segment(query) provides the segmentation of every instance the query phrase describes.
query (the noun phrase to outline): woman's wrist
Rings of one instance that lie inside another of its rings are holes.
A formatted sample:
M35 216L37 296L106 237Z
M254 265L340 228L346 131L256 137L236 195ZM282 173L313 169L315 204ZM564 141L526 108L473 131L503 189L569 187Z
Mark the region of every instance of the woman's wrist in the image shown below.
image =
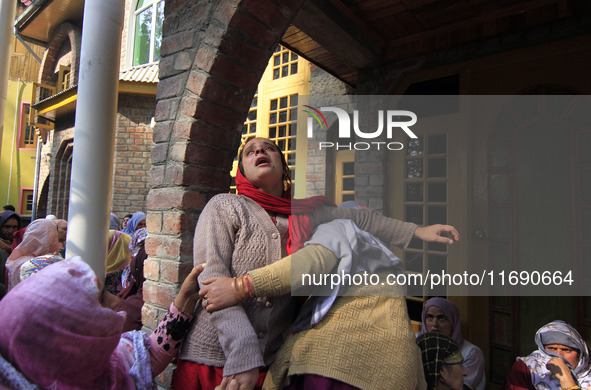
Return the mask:
M197 303L196 299L192 298L192 296L188 297L184 297L180 292L173 301L173 303L179 311L186 315L191 316Z
M234 277L232 281L232 288L236 297L240 301L254 297L254 289L252 283L249 276L245 275L246 276Z

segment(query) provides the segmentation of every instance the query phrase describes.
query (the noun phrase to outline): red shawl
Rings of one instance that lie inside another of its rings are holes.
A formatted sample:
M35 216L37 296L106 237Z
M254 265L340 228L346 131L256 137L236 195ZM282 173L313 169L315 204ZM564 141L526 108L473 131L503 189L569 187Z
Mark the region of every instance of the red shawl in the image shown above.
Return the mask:
M285 190L282 197L278 197L261 191L255 188L238 170L236 177L236 185L238 194L246 196L258 203L263 208L268 211L289 215L289 238L287 244L287 252L290 254L295 252L302 247L305 242L313 232L313 228L307 214L314 211L323 205L337 206L327 198L323 196L318 196L302 199L292 199L290 188Z

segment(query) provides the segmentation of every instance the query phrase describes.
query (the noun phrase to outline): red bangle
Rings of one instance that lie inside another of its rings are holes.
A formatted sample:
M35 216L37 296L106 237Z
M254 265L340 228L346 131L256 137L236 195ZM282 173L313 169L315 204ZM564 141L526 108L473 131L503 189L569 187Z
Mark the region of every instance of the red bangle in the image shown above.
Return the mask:
M249 276L250 275L246 275L245 277L244 275L245 281L245 282L248 292L249 297L253 297L254 295L251 289L250 281Z

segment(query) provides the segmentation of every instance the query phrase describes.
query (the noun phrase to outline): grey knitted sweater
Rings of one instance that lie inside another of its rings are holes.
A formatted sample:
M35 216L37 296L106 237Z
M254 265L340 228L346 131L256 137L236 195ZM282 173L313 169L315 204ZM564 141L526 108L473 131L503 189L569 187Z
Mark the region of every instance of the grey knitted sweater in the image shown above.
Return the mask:
M271 298L261 297L244 301L240 304L209 314L198 305L192 329L186 338L180 354L181 359L212 366L223 367L225 376L246 371L258 367L269 366L282 342L281 336L295 317L297 308L295 299L287 295ZM216 276L240 276L276 261L287 255L285 248L288 236L288 217L279 215L276 226L265 210L250 198L227 194L221 194L213 197L207 204L199 218L194 236L194 263L199 264L206 261L208 265L199 277L200 281ZM371 210L345 209L333 207L321 207L310 215L312 226L336 219L351 219L362 229L374 235L390 246L406 247L413 236L417 225L388 218Z

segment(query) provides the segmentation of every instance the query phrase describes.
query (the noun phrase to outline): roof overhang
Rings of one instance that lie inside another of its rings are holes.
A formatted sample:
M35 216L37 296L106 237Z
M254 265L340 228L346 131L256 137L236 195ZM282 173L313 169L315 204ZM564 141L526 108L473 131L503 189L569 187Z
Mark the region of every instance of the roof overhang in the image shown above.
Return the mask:
M19 34L24 39L37 44L46 45L53 35L55 28L64 22L69 21L77 22L83 20L84 0L36 0L27 7L17 18L15 22L15 32Z

